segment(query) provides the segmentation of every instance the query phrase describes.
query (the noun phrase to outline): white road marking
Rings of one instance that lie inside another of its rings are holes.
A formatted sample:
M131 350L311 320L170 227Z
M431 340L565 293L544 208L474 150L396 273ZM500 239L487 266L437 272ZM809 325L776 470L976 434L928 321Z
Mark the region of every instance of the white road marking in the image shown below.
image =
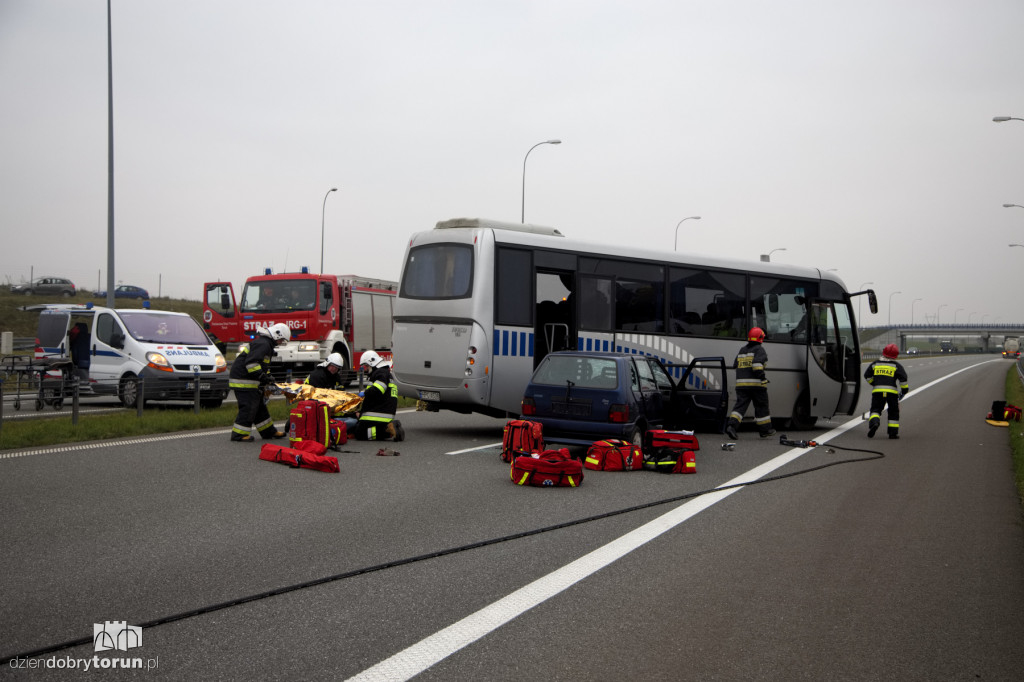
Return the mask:
M385 681L408 680L481 638L522 614L588 577L597 571L743 488L739 487L710 493L688 501L676 508L541 578L401 651L349 679L359 681ZM718 487L752 482L812 451L814 448L794 448ZM821 436L815 442L822 444L863 423L858 415ZM904 400L958 374L986 363L978 363L942 377L908 393Z

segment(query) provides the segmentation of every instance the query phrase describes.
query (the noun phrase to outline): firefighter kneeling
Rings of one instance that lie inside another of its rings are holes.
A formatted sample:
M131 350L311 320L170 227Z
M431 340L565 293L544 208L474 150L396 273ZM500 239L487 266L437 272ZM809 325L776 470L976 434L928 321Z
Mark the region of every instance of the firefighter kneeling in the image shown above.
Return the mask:
M395 441L403 441L405 434L400 421L394 419L398 403L398 390L392 375L390 362L383 359L374 351L370 350L363 353L360 358L360 365L364 372L369 372L369 384L363 392L362 410L353 432L354 437L358 440L380 440L391 439Z
M880 417L883 406L888 408L888 435L890 439L899 439L899 402L908 391L908 376L904 368L896 359L900 353L896 344L887 344L883 350L882 357L869 365L864 374L865 378L872 388L868 436L873 438L880 425Z

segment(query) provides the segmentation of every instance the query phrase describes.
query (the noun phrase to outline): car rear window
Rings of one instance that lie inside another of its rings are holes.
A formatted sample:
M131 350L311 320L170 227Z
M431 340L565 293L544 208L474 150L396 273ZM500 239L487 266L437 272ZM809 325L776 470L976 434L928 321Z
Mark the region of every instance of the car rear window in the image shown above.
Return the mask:
M561 356L549 355L544 360L532 379L534 383L563 386L571 381L574 386L582 388L613 389L618 388L618 373L616 360L609 358L599 358L575 356Z

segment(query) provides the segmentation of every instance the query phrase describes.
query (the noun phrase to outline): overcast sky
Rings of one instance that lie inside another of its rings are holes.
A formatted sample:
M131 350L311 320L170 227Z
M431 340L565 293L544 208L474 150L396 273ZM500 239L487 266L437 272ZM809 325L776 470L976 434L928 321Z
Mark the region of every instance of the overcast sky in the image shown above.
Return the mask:
M1024 117L1024 3L1020 0L731 0L379 0L356 2L340 0L112 0L116 280L178 297L200 298L202 282L220 277L238 283L261 270L319 269L322 219L326 228L325 271L398 279L408 236L454 216L520 220L524 154L538 142L558 137L563 144L534 148L526 169L525 220L558 228L568 236L672 250L678 221L698 214L679 228L679 251L754 260L775 248L773 260L836 270L851 290L873 281L881 309L866 325L895 321L1024 322L1024 247L1024 208L1002 208L1003 203L1024 204L1024 121L991 122L995 115ZM12 283L47 274L68 276L83 288L105 287L107 262L107 14L104 0L0 0L0 277Z

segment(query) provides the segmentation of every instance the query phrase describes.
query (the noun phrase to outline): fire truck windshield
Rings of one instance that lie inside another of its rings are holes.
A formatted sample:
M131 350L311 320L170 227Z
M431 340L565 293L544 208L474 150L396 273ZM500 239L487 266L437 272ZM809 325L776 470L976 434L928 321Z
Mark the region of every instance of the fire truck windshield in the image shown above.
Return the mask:
M241 302L241 313L278 313L313 310L316 302L316 281L311 279L294 280L274 279L275 280L251 281L246 283Z

